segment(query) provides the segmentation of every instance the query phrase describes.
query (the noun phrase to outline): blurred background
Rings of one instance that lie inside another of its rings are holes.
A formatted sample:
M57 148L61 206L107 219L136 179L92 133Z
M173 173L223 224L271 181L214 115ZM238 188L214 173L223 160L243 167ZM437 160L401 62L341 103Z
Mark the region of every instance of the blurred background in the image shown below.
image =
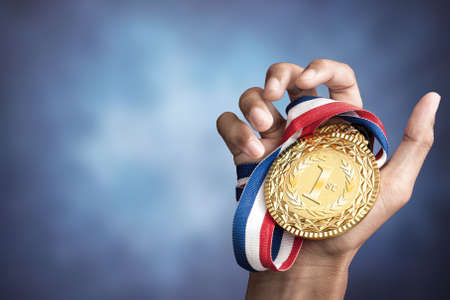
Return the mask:
M314 58L329 58L345 62L355 69L366 108L382 118L388 132L392 150L397 147L409 115L418 99L429 90L438 91L443 97L436 124L436 142L418 180L411 202L386 224L364 245L351 266L347 299L447 299L450 292L450 198L449 82L450 56L448 7L445 1L372 2L305 1L263 2L215 1L2 1L0 10L1 40L1 102L3 143L1 169L2 195L0 214L0 290L2 299L239 299L244 296L248 274L235 264L231 241L231 222L235 206L234 192L235 172L231 157L216 132L215 120L222 111L238 111L238 98L246 88L263 85L266 70L273 62L288 61L304 66ZM286 97L276 104L283 111L288 102Z

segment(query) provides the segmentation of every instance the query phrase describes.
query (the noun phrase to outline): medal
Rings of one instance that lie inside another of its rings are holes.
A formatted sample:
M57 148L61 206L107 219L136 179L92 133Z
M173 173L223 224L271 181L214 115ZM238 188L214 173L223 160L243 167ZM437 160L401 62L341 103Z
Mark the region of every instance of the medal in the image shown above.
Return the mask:
M343 124L325 126L318 129L313 136L303 139L299 139L283 151L272 164L265 179L265 200L268 212L280 227L296 236L311 239L323 239L333 237L346 231L355 225L368 213L376 199L379 188L379 170L375 161L375 157L368 147L368 143L364 136L351 125Z

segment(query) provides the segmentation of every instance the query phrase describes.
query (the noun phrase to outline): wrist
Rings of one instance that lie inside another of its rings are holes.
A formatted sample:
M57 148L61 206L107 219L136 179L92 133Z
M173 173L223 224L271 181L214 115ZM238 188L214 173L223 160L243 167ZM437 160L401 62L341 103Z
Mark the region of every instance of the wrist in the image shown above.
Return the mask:
M303 251L299 255L294 265L288 271L282 272L276 272L270 271L250 273L247 295L247 299L343 299L347 284L349 265L356 251L338 256L318 256L307 251Z

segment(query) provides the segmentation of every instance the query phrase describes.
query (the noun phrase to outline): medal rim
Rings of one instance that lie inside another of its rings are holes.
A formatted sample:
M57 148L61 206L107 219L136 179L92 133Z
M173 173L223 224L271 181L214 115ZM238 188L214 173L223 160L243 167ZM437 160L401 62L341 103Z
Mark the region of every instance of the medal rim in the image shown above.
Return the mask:
M276 165L275 161L270 167L265 180L264 196L267 209L269 213L276 223L285 230L296 236L308 239L319 240L339 236L357 224L366 216L373 206L378 197L380 186L380 169L379 169L374 155L369 148L365 139L360 137L360 133L356 134L350 134L343 132L336 132L326 133L326 130L319 130L323 128L319 128L318 131L325 131L325 133L320 133L309 137L299 138L280 153L276 160L282 159L282 157L294 147L308 140L317 138L318 137L325 137L340 138L352 143L359 147L359 150L367 156L373 169L374 177L373 189L370 198L366 200L364 205L360 206L359 213L349 221L341 225L336 229L328 230L317 232L301 230L289 224L286 224L276 212L271 201L272 197L269 197L269 182ZM341 150L333 149L334 150L347 155L349 154ZM360 184L358 193L364 195ZM356 197L351 201L353 202L358 198ZM346 125L349 126L354 127L350 125Z

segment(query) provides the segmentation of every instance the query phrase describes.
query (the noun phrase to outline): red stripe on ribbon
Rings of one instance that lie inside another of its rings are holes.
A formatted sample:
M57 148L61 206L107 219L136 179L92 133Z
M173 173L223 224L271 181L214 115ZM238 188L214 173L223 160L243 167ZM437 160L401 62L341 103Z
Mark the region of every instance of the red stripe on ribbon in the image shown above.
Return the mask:
M375 159L377 160L381 158L383 154L384 150L383 152L383 149L379 149L381 150L376 154Z
M383 125L379 119L373 114L372 113L365 110L358 109L354 111L360 116L360 117L368 120L374 123L379 127L381 128L385 136L387 136L385 129Z
M263 222L261 227L260 236L260 258L262 266L263 266L274 271L278 271L276 267L272 260L271 253L272 242L273 236L273 232L276 224L273 219L270 215L268 211L266 211Z
M281 143L282 144L290 138L294 134L303 128L317 122L317 120L325 121L341 113L352 111L359 110L359 108L355 106L342 102L333 102L314 108L303 114L294 119L286 129L283 136ZM302 131L302 136L306 136L303 133Z

